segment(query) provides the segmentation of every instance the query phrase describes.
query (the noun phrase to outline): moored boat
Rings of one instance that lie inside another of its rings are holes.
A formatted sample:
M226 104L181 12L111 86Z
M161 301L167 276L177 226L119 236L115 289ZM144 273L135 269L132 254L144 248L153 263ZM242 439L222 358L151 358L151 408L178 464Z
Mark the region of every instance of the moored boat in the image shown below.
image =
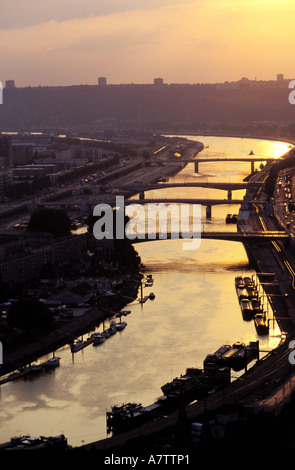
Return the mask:
M243 319L246 321L252 320L254 314L252 304L250 300L248 299L242 299L240 303L240 307L242 312Z
M102 335L104 334L97 333L93 338L93 345L95 346L103 343L106 339L106 337Z
M116 330L120 331L124 329L127 325L128 324L124 321L123 321L116 323L115 328L116 326Z
M245 284L242 276L240 275L239 275L235 277L235 284L236 288L244 288L245 286Z
M254 316L254 323L256 330L257 334L262 336L267 335L268 335L269 331L269 324L264 313L259 313Z
M238 300L240 301L244 299L249 299L249 294L248 290L244 287L245 288L237 288L237 292Z
M60 365L60 357L53 357L49 359L44 363L44 368L47 369L49 369L57 367Z
M254 298L250 300L252 301L251 302L254 314L261 313L263 313L263 310L260 299L258 298Z

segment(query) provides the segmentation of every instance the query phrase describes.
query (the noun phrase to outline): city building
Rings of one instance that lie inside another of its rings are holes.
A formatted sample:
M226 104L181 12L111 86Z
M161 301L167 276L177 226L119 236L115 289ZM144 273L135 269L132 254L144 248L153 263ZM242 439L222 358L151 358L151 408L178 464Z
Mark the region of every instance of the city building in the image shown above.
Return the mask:
M31 279L39 277L42 270L47 263L57 266L62 263L71 262L75 259L80 259L87 255L88 242L89 234L74 236L70 236L55 239L49 235L40 234L36 235L28 235L27 236L17 237L10 235L0 235L0 274L2 282L7 282L22 283L30 281Z
M15 81L13 80L6 80L5 83L5 87L8 88L15 88Z
M106 86L107 84L107 78L105 77L99 77L98 80L98 85L101 86Z
M163 86L164 82L163 78L155 78L154 81L154 86Z

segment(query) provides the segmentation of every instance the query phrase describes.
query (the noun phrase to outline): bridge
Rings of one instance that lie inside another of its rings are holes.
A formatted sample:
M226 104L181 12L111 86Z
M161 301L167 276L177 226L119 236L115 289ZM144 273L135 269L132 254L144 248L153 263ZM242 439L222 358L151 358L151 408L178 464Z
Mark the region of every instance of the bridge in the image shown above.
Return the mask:
M123 185L113 186L113 185L103 189L115 190L119 192L124 191L128 192L139 193L140 199L144 199L146 191L162 189L185 187L185 188L189 187L200 188L200 187L214 189L218 189L227 191L228 195L228 200L232 200L232 190L241 190L253 188L253 189L257 189L263 186L263 182L245 182L235 183L201 182L187 182L171 183L158 183L144 184L144 183L133 185L132 184L127 186Z
M212 215L212 206L219 205L241 205L244 201L241 199L216 199L194 198L155 198L151 199L145 198L143 199L128 199L124 200L124 206L135 204L139 204L143 205L148 204L177 204L200 205L206 206L206 218L210 220ZM90 201L76 202L78 201L69 202L65 202L59 201L36 204L36 207L51 207L66 208L66 209L79 207L82 210L92 210L95 205L99 204L98 200L93 201L89 200ZM116 207L116 203L115 199L111 199L103 202L106 204L108 204L112 207Z
M201 163L214 162L250 162L251 164L251 173L255 172L254 171L254 166L255 162L265 162L274 161L274 158L246 157L240 158L236 157L236 158L231 157L229 158L215 158L197 159L193 160L195 165L195 173L199 173L199 164Z
M172 232L149 233L141 234L136 238L132 240L132 244L153 241L179 239L183 240L202 239L210 239L240 242L245 243L270 242L271 241L285 241L289 239L289 235L283 231L267 231L245 232L209 231L204 231L197 233L191 233L190 238L187 236L183 236L182 233Z
M193 157L189 159L184 159L182 158L178 160L177 159L173 159L169 161L164 161L153 159L148 160L147 163L151 163L164 164L165 166L170 163L173 164L180 162L185 164L190 163L194 163L195 173L199 173L199 163L220 162L236 162L241 163L246 162L250 162L251 168L251 173L255 172L254 171L254 166L255 162L267 162L274 161L274 158L266 158L260 157L251 156L247 157L221 157L197 158Z

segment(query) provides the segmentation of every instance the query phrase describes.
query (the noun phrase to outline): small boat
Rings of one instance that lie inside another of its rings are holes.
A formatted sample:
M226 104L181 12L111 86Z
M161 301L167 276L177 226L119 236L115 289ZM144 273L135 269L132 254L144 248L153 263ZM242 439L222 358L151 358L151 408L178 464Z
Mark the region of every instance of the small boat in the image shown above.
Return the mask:
M249 153L249 155L254 155L254 153L252 149Z
M41 372L43 368L42 365L43 364L32 364L30 367L30 372L35 373Z
M127 315L131 313L131 311L129 310L123 310L121 313L121 315L127 316Z
M93 345L95 346L101 344L105 341L106 337L104 335L100 334L96 334L93 338Z
M149 295L150 300L151 299L154 299L155 297L155 295L152 291Z
M52 357L44 363L44 368L46 369L50 369L56 367L58 367L60 363L60 357Z
M116 323L116 329L119 331L123 330L127 325L127 323L123 321L123 322Z
M85 342L81 340L80 340L76 342L71 345L71 352L76 352L80 350L85 347Z
M114 335L116 332L116 328L112 326L110 327L106 330L108 332L109 336Z

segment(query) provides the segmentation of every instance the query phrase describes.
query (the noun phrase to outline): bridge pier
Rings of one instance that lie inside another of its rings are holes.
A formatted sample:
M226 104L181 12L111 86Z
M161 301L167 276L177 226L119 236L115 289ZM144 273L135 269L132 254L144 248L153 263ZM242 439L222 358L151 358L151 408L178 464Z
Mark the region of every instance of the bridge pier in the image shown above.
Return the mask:
M195 161L194 165L194 169L195 173L199 173L199 162L197 161Z
M255 166L254 168L255 162L253 161L251 161L251 174L254 173L254 170Z
M145 195L144 191L140 191L139 194L139 198L141 199L145 199Z
M211 206L206 206L206 218L207 220L211 220L212 216L212 206L210 205Z
M228 198L226 199L231 200L232 200L232 190L229 189L228 192Z

